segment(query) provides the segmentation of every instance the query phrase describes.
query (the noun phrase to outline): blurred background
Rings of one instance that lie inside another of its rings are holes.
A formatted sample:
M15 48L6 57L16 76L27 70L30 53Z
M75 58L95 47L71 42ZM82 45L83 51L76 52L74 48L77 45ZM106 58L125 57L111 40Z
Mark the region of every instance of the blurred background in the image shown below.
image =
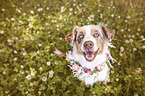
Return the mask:
M77 96L108 96L113 95L118 96L122 95L127 96L145 96L145 29L145 1L143 0L76 0L1 0L0 3L0 96L21 96L25 95L32 96L36 96L40 95L45 96L63 96L61 95L68 96L72 95ZM53 51L57 48L63 52L66 52L72 49L68 43L66 42L64 38L67 33L72 31L75 25L80 26L92 24L104 23L107 28L115 29L116 33L115 39L111 42L117 48L111 48L111 53L113 57L118 61L112 64L114 68L110 70L110 81L105 85L99 82L88 88L84 87L78 79L74 77L71 71L68 66L68 62L66 61L64 57L59 57L55 55Z

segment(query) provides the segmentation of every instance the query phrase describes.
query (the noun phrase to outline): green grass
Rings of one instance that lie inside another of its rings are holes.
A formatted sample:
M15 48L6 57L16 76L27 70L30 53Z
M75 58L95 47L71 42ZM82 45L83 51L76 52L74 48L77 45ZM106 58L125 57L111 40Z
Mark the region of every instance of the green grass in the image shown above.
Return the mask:
M47 96L50 95L54 96L56 95L60 96L64 95L67 96L71 95L78 96L90 96L94 95L99 96L105 95L110 96L114 95L116 96L120 95L127 96L141 96L145 95L145 52L145 36L144 38L145 30L144 28L145 24L144 20L145 14L145 0L139 0L138 1L132 0L112 0L114 1L106 0L52 0L20 0L4 0L0 2L0 70L0 92L1 96L26 95L32 96L37 95ZM71 50L71 48L64 38L67 33L72 31L75 25L80 26L91 24L97 24L102 23L107 24L107 28L115 29L116 33L115 39L112 42L116 49L112 48L111 51L112 56L118 61L113 64L114 69L111 69L110 77L110 81L106 85L98 83L89 88L85 88L77 78L72 76L74 75L72 73L68 66L68 62L64 59L66 58L56 56L53 52L56 48L64 52Z

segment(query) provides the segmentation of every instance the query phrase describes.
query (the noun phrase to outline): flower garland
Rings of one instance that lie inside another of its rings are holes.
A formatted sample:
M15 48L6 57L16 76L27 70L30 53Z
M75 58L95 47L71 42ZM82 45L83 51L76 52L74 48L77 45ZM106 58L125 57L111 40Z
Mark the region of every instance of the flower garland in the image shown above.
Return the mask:
M69 65L67 65L71 68L69 69L72 69L74 76L75 77L78 75L80 75L84 73L90 73L87 75L94 75L92 74L100 72L104 69L106 63L107 64L112 68L113 68L113 67L110 62L109 60L113 61L114 60L116 59L113 59L109 53L106 54L106 55L108 59L108 60L100 65L96 66L94 70L93 71L90 69L85 67L84 69L77 61L73 60L70 60L66 59L69 61ZM72 52L71 53L72 55ZM80 74L78 74L78 73L79 73Z
M104 64L102 65L100 65L96 67L95 68L92 72L91 69L85 67L84 69L78 62L77 62L73 60L70 60L71 64L70 62L68 66L71 67L69 68L73 70L73 73L76 78L76 73L79 72L79 74L88 73L90 74L88 75L91 75L95 73L100 72L104 69ZM80 73L80 71L81 71L81 72Z

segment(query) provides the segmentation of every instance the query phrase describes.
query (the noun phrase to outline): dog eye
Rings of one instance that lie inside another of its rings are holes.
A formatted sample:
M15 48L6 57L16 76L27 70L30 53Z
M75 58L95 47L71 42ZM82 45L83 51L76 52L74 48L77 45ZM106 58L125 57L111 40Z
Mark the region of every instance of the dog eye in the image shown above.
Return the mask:
M81 40L84 36L85 35L79 35L79 37Z
M100 35L97 33L95 33L94 36L97 37Z

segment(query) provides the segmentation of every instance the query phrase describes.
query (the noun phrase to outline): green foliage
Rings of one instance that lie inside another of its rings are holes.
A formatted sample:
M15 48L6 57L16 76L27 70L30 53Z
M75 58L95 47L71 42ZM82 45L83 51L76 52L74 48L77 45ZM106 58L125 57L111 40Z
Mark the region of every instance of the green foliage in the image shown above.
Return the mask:
M125 0L115 0L111 1L107 0L102 1L100 0L50 0L47 1L43 0L22 0L21 2L17 0L3 0L0 4L0 11L1 15L0 20L0 79L0 92L1 96L20 95L27 95L31 96L38 95L46 96L50 95L54 96L55 95L61 96L62 95L67 96L71 95L78 96L76 95L82 96L84 95L89 96L94 95L99 96L106 95L110 96L114 95L135 96L141 96L145 95L145 65L144 56L145 43L145 39L143 35L145 34L145 30L144 28L145 24L144 19L145 15L144 10L144 0L135 1ZM84 85L78 79L74 77L71 71L68 67L68 63L65 58L56 56L53 52L56 48L64 52L71 50L71 47L66 42L64 38L67 33L72 31L74 26L81 26L91 24L98 24L103 23L109 28L116 29L116 34L115 38L112 42L116 47L116 49L110 49L113 56L118 61L111 64L115 67L111 70L110 77L110 81L105 85L100 82L98 82L94 85L88 88L84 87Z

